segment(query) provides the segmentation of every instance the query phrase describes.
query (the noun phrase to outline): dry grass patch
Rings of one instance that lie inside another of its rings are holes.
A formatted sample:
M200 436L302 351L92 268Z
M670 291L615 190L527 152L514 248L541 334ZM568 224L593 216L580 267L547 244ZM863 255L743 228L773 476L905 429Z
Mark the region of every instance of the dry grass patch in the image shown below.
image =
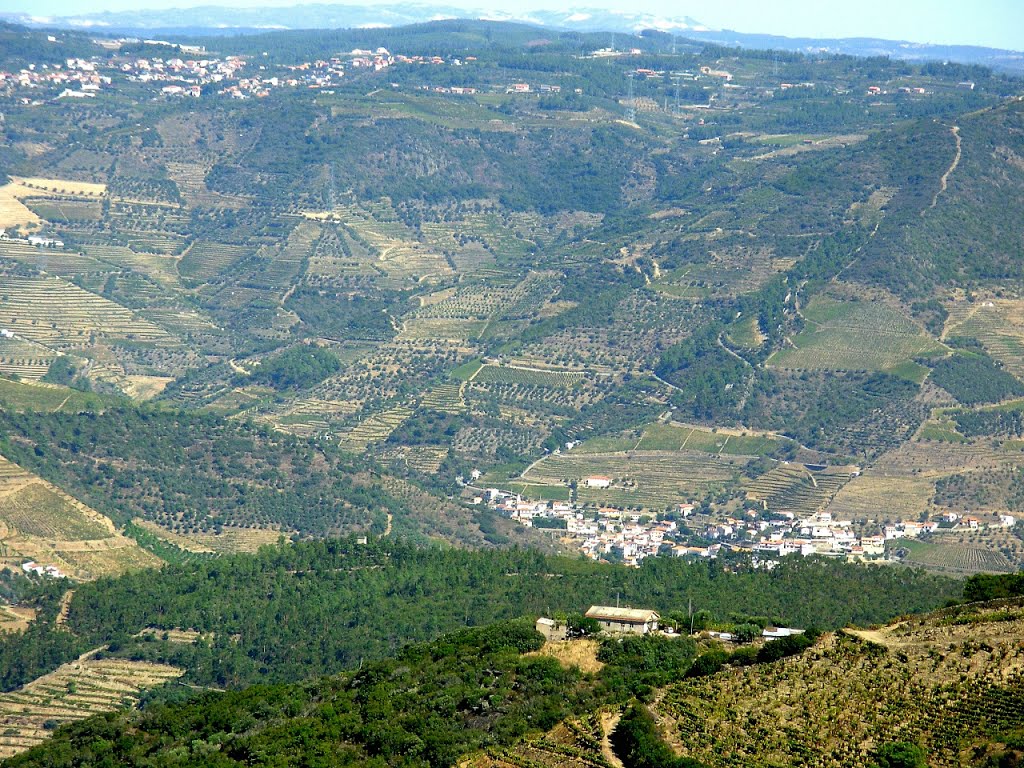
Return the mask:
M566 667L576 667L585 673L598 673L605 665L597 659L599 643L594 639L581 638L581 639L561 641L549 641L538 651L528 653L527 656L545 656L553 658Z
M262 546L276 544L284 534L280 531L260 528L238 528L225 526L220 533L194 533L185 535L185 538L190 539L205 548L220 553L256 552Z
M122 390L131 398L138 401L150 400L160 394L174 379L170 377L139 375L126 375L122 383Z
M929 508L931 498L934 492L934 481L924 477L910 475L888 476L881 475L873 469L868 469L864 474L852 480L837 493L827 508L835 519L843 520L862 519L885 520L917 520L921 514Z
M27 629L36 616L36 611L32 608L20 606L6 605L0 605L0 633L14 633L21 632Z
M99 197L106 193L106 185L64 180L37 178L12 178L12 181L0 187L0 228L23 227L30 229L36 229L42 224L42 219L21 202L25 199L35 197L66 196L76 196Z

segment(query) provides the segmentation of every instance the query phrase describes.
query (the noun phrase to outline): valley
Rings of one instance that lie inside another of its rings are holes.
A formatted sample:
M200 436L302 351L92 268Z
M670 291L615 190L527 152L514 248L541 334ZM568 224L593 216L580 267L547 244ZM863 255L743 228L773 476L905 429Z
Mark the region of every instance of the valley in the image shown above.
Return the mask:
M1012 765L1020 751L1020 573L1024 563L1024 91L1019 78L971 63L740 48L654 29L618 36L500 21L444 19L414 26L148 39L0 23L0 718L0 754L11 765L133 765L319 765L658 768L740 765L880 765L887 749L927 753L929 765ZM667 633L623 642L598 635L581 612L618 604L657 612ZM548 615L580 637L545 645L533 627Z

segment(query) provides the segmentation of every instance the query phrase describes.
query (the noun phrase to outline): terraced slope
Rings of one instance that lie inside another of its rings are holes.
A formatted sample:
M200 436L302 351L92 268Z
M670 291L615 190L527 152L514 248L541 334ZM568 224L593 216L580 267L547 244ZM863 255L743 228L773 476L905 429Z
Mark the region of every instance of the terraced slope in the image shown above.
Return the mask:
M88 579L139 568L158 566L161 561L138 545L135 541L120 534L109 519L37 476L0 456L0 562L16 567L31 559L44 566L53 565L72 578Z
M95 336L134 340L142 342L174 343L175 339L164 330L136 315L128 309L56 277L34 277L4 276L3 294L0 298L0 321L18 337L56 348L66 348L87 343Z
M1024 598L954 607L873 630L850 629L824 635L814 647L780 661L726 669L710 676L685 679L654 692L648 706L663 740L675 754L705 768L807 766L836 768L873 765L875 749L894 742L908 742L922 747L929 767L1017 765L1005 744L1024 724ZM620 719L617 707L609 706L585 716L564 721L545 734L528 737L512 746L481 751L462 764L469 768L622 768L623 764L610 748L609 737ZM635 756L638 765L664 765Z
M929 766L960 766L975 745L983 757L986 743L1024 725L1024 605L1019 601L962 607L870 631L848 631L826 636L810 652L778 662L732 670L670 686L652 708L663 724L667 739L677 752L695 758L710 767L790 765L843 766L870 764L872 751L886 742L915 742L925 749Z
M22 752L45 740L54 726L86 718L95 714L114 711L137 702L142 691L179 677L184 671L169 665L121 659L93 659L93 652L56 670L11 693L0 694L0 759Z

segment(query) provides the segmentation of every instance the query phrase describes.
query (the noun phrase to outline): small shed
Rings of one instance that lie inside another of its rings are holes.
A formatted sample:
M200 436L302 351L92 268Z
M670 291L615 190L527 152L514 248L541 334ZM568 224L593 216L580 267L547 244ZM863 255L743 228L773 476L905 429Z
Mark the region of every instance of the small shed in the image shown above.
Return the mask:
M624 608L601 606L593 606L585 613L586 617L596 620L604 632L617 633L647 634L658 630L660 615L653 610Z
M567 639L567 628L565 623L551 618L542 617L536 620L535 629L544 636L547 641L561 641Z

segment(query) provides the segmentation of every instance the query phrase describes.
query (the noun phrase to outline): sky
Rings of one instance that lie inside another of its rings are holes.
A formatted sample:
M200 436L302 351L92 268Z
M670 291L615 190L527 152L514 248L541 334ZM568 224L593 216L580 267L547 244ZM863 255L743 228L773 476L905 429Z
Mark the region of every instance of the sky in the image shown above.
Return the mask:
M593 7L648 12L667 17L690 16L709 27L732 29L740 32L777 34L793 37L875 37L925 43L978 45L1024 51L1024 0L810 0L717 0L698 2L691 0L438 0L443 5L515 12L538 8L552 10ZM65 16L104 10L112 11L214 5L239 7L284 6L297 4L286 0L0 0L0 11ZM324 2L354 5L373 5L372 0L320 0ZM398 3L404 0L379 0L383 3ZM417 0L423 4L430 4L429 0Z

